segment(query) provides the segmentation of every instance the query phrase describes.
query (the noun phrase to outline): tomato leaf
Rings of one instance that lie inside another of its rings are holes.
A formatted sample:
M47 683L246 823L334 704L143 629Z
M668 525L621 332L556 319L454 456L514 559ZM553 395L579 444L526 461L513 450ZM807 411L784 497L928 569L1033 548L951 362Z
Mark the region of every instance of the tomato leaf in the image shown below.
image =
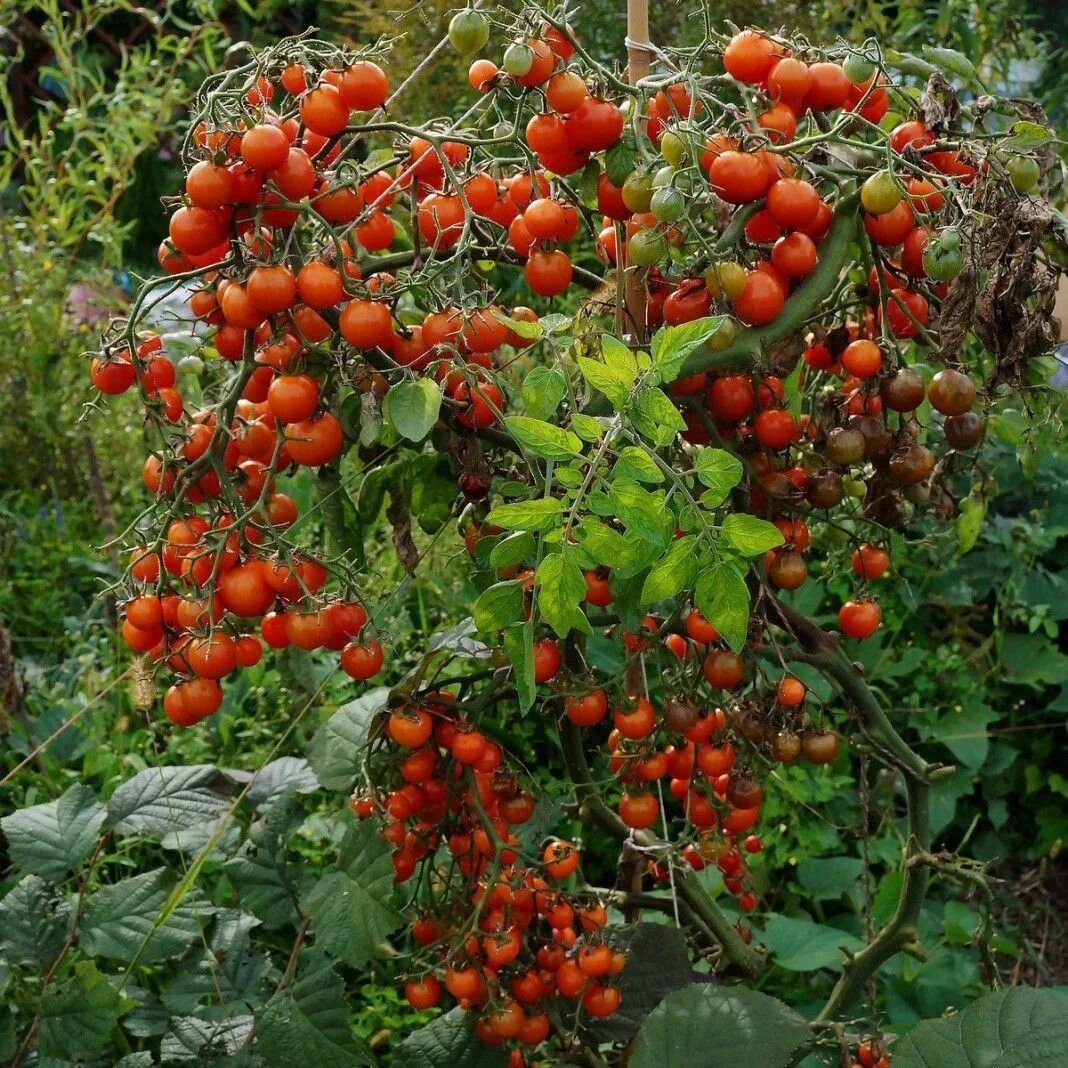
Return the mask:
M733 513L724 519L721 529L721 536L731 547L744 556L757 556L784 543L783 535L774 524L754 516L742 513Z
M536 579L538 605L540 612L559 637L563 638L573 629L588 635L592 633L590 625L579 606L585 598L586 586L581 570L570 553L559 552L546 556L537 568Z
M652 337L651 352L653 362L659 371L662 383L676 380L685 362L712 337L723 323L724 316L709 316L672 326L664 326Z
M738 458L725 450L705 447L698 452L695 462L695 471L700 481L710 489L702 498L702 503L708 508L717 507L726 500L731 490L740 483L744 468Z
M398 434L412 441L421 441L431 430L438 418L441 400L439 388L432 380L425 378L404 380L392 386L386 394L384 402L384 412Z
M727 562L720 562L702 572L697 579L694 595L696 607L736 652L745 645L748 626L750 600L749 593L744 577L737 567Z
M641 594L641 600L644 605L674 597L693 583L698 571L697 553L700 540L695 534L675 539L665 554L651 569L644 583Z
M484 522L511 530L546 531L556 526L565 504L560 499L551 497L517 502L501 505L491 510Z
M536 455L546 459L568 461L581 454L582 442L576 434L538 419L520 416L506 418L505 423L508 430L519 443Z

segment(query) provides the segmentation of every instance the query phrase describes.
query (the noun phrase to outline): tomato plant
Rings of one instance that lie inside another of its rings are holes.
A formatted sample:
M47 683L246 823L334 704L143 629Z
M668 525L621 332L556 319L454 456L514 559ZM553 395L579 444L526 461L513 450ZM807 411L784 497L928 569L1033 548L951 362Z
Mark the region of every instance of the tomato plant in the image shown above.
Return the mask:
M666 57L657 72L625 82L592 59L558 12L459 12L448 37L462 55L497 49L471 65L471 102L463 114L421 125L400 117L385 55L303 36L281 41L204 84L182 151L188 174L157 255L164 275L146 282L129 317L112 325L88 372L101 394L137 391L156 443L141 472L151 503L131 530L123 640L168 682L161 713L181 730L214 716L235 676L277 650L317 651L358 684L381 679L343 724L355 823L341 849L344 875L369 902L368 940L399 928L389 883L404 892L409 944L405 993L413 1011L455 1002L452 1023L515 1064L597 1050L596 1021L627 1011L632 943L607 910L658 909L685 925L689 955L733 980L758 976L767 958L752 941L761 904L746 857L762 852L761 810L779 764L845 765L857 750L882 762L904 783L908 820L898 909L850 958L814 1023L785 1016L775 1065L824 1040L889 957L916 950L916 920L930 876L953 866L932 852L929 788L953 771L912 751L847 652L880 629L879 583L896 582L891 540L918 513L945 519L956 513L955 476L973 469L991 406L1024 383L1051 340L1048 316L1058 271L1042 242L1056 221L1047 201L1050 133L1023 103L989 97L965 107L937 69L921 93L907 82L920 61L842 45L821 48L752 29L725 36L709 28L704 49ZM453 538L479 592L471 617L426 638L415 664L393 656L389 600L366 565L363 526L380 512L388 485L392 547L409 583L426 574L423 538ZM826 568L808 530L859 528L836 632L817 625L794 596ZM184 286L205 369L198 389L181 392L164 344L142 322L156 302ZM554 723L558 747L538 756L560 773L548 791L512 751L515 725L531 714ZM316 891L304 933L337 947L335 883ZM589 851L585 841L614 840L632 872L628 886L599 888L591 879L616 861ZM668 1000L639 1031L633 1064L653 1064ZM567 837L545 832L538 806L564 796L575 816ZM285 491L304 469L314 469L317 501L300 505ZM718 871L730 906L710 896L704 870ZM802 666L829 686L816 692L794 675ZM878 1042L858 1054L881 1064Z

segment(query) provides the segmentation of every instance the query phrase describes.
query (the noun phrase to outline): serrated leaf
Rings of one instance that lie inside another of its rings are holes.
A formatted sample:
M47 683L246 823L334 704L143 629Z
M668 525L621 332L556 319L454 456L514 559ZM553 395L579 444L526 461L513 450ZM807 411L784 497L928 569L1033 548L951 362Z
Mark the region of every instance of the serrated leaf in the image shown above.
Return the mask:
M14 964L51 960L66 939L71 907L58 894L55 888L36 875L27 875L12 887L0 903L0 947L6 960Z
M228 808L231 785L223 774L213 765L149 767L121 785L107 802L108 817L117 833L146 832L167 832L216 819Z
M533 557L536 550L535 538L528 532L519 532L499 540L494 546L490 553L490 565L498 569L519 564Z
M998 148L1000 152L1009 151L1028 152L1045 146L1054 140L1053 132L1048 128L1037 123L1029 121L1019 121L1013 124L1009 136L998 142Z
M921 50L924 57L944 72L968 81L973 81L977 77L975 68L970 59L960 52L953 49L931 46L924 44Z
M594 563L615 568L635 566L639 560L633 549L632 545L622 534L596 519L588 517L574 530L583 549L588 552Z
M394 871L391 860L391 846L379 835L376 827L368 820L349 828L341 845L337 868L324 874L305 897L303 907L311 920L311 928L318 943L357 968L366 963L387 936L403 924L404 918L392 905Z
M511 331L518 336L528 340L533 340L541 337L544 331L540 321L516 320L506 315L497 309L493 314L496 319L508 326Z
M505 423L508 430L521 445L536 455L546 459L568 461L582 453L582 442L576 434L543 421L523 416L506 417Z
M665 554L651 569L644 583L641 594L641 602L646 605L677 596L681 591L690 587L697 576L698 566L697 553L700 539L695 535L689 535L682 538L675 539Z
M623 479L614 481L609 497L609 503L627 529L638 534L648 541L666 547L673 529L670 513L666 507L665 496L662 491L651 492L646 490L637 483ZM665 529L670 524L671 530Z
M455 1008L409 1035L397 1049L393 1059L394 1068L506 1068L509 1055L505 1050L484 1044L475 1036L473 1014Z
M564 502L557 498L545 497L500 505L490 511L485 520L486 524L499 526L505 529L544 532L558 526L558 518L563 512Z
M756 556L785 543L783 535L773 523L744 513L733 513L724 519L721 529L721 537L735 550L743 556Z
M473 616L477 629L482 632L492 632L511 625L523 619L525 604L524 590L520 582L512 580L497 583L487 589L478 597L473 608Z
M837 928L791 917L774 915L767 922L762 936L762 941L779 967L792 971L805 972L825 968L840 969L844 962L843 946L848 951L854 952L861 948L861 943L855 936Z
M599 339L601 356L604 363L608 368L630 376L632 381L637 375L639 370L637 356L625 343L611 334L601 332Z
M637 373L636 367L632 372L619 365L612 367L600 361L587 357L577 357L576 362L585 381L592 387L605 395L617 411L623 408L636 381ZM575 426L575 416L571 425Z
M1068 1046L1068 1001L1063 994L1025 986L1002 988L979 999L952 1018L924 1021L893 1045L894 1068L1038 1068L1060 1063Z
M524 377L521 389L521 395L526 414L535 418L545 419L556 412L567 391L567 376L561 367L540 365L531 369Z
M74 975L70 980L50 986L43 995L40 1008L40 1023L37 1049L40 1056L57 1058L66 1061L79 1061L99 1055L107 1045L108 1038L122 1014L134 1005L133 1001L123 998L92 962L82 961L76 966Z
M725 450L705 446L698 452L694 462L694 468L698 478L709 490L701 499L705 507L713 508L724 502L732 491L741 481L743 469L740 459Z
M210 1062L225 1065L231 1055L240 1053L252 1038L253 1016L247 1013L240 1013L223 1019L209 1020L190 1015L173 1016L169 1021L170 1028L160 1042L160 1055L162 1063L169 1065L173 1063L192 1062L198 1065Z
M749 591L743 576L733 564L721 562L713 565L699 575L695 585L694 600L697 608L734 650L739 652L744 646L748 629L749 609Z
M492 655L492 650L484 643L476 638L477 627L472 617L467 617L448 629L434 633L427 642L427 652L447 651L463 659L489 659Z
M594 442L602 436L605 428L601 421L594 417L575 412L571 417L570 424L575 433L585 441Z
M290 1068L303 1063L320 1068L352 1068L376 1063L373 1054L350 1030L343 981L334 973L329 959L322 953L305 950L299 960L296 980L291 987L275 994L255 1016L256 1048L270 1068Z
M664 446L672 443L680 432L687 428L682 416L669 397L658 388L648 387L640 391L634 398L628 409L628 414L634 426L643 436L657 445Z
M561 552L547 555L538 566L535 579L537 590L538 607L542 615L559 637L564 638L573 629L587 635L592 633L592 628L579 607L586 595L586 585L581 570L570 554Z
M664 1068L668 1065L699 1065L703 1068L737 1068L741 1065L765 1068L786 1068L794 1062L795 1054L813 1040L808 1022L780 1001L760 992L739 986L721 986L706 982L689 986L668 995L648 1017L641 1029L630 1062L630 1068Z
M79 944L88 954L130 962L135 958L141 963L164 960L184 952L193 941L199 937L211 918L214 908L197 888L191 889L171 912L161 919L174 885L172 874L162 868L136 875L102 887L88 897L79 927Z
M368 740L369 732L376 716L386 708L389 688L377 687L338 707L330 717L316 731L308 745L307 752L309 763L323 787L329 790L348 791L359 774L363 748Z
M651 354L654 365L659 369L662 383L674 381L679 375L690 356L703 347L723 323L724 316L709 316L672 326L664 326L652 337Z
M652 458L642 449L636 446L627 446L620 451L611 472L611 477L615 479L624 478L634 481L658 484L664 481L665 476Z
M77 783L55 801L22 809L0 820L12 861L26 871L53 881L62 881L90 855L98 839L99 830L106 816L106 808L96 800L94 792L83 784Z
M533 620L520 625L507 628L502 633L503 645L512 667L521 712L525 713L533 706L536 693L533 658Z
M227 770L228 777L237 782L249 784L245 797L259 811L268 810L289 792L310 793L320 788L320 782L304 757L283 756L262 766L258 771Z
M441 395L438 387L430 378L404 379L389 388L384 400L384 412L398 434L411 441L421 441L430 431L438 419L441 401Z
M605 173L614 186L621 187L634 168L634 162L636 149L632 138L623 135L605 154Z
M238 891L242 906L268 926L274 928L293 925L297 922L296 900L303 872L301 868L286 861L284 840L288 831L284 821L287 802L252 825L241 855L226 862L222 868Z

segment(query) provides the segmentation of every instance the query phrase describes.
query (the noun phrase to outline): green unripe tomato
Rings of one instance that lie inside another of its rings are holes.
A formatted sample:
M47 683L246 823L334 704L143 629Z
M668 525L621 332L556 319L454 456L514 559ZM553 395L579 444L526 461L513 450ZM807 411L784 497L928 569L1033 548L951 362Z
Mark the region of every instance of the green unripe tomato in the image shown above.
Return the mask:
M938 236L939 242L945 250L954 250L960 247L960 232L954 228L948 228L941 231Z
M682 165L688 154L688 147L685 140L678 134L670 129L662 134L659 147L661 155L669 165L676 168Z
M654 191L650 203L650 210L657 220L661 222L671 222L680 218L685 209L685 199L681 192L673 188L661 188Z
M486 16L474 9L464 9L455 14L449 24L448 37L454 49L461 55L468 56L480 51L488 42L490 34L490 24Z
M1019 194L1028 193L1036 187L1040 178L1040 169L1037 161L1030 157L1022 156L1014 156L1007 162L1007 169L1012 186Z
M672 185L678 172L672 167L667 165L659 168L653 176L652 180L654 189L664 188Z
M505 70L510 76L517 78L522 77L529 73L533 65L534 59L534 52L530 46L522 42L516 42L509 46L505 51L502 62Z
M939 239L929 241L925 248L922 257L923 268L928 277L935 281L950 281L957 277L961 270L963 258L958 247L949 247Z
M706 346L710 351L719 352L726 350L735 342L738 332L738 324L732 317L725 316L721 324L706 342Z
M638 231L627 241L627 258L631 264L641 267L651 267L662 261L667 256L667 242L663 235L653 229L643 229Z
M707 288L714 298L719 299L723 297L729 300L734 300L741 293L745 286L747 273L744 267L736 262L726 262L720 264L712 265L705 273L704 279Z
M861 188L861 202L864 210L874 215L884 214L894 209L903 199L902 191L889 171L883 170L872 175L866 179Z
M843 63L843 70L849 82L855 85L861 85L867 82L875 75L877 68L876 64L868 57L860 53L851 53Z
M629 210L636 213L644 213L649 211L653 192L653 184L651 176L634 171L627 177L622 188L622 199Z
M177 364L178 371L198 375L203 372L205 365L202 358L194 354L190 354L180 358Z
M866 496L867 488L866 483L862 480L849 477L844 477L842 481L843 492L848 496L857 499L862 499Z

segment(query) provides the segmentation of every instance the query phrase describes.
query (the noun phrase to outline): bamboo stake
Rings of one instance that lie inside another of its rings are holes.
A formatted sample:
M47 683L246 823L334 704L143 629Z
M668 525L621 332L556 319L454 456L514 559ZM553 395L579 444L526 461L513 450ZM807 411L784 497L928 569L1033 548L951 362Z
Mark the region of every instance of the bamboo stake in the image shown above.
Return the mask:
M649 0L627 0L628 82L634 86L650 72L650 52L641 46L650 44L649 27ZM640 341L644 342L646 335L647 292L644 280L636 270L628 270L626 274L625 297L626 308L632 331Z

